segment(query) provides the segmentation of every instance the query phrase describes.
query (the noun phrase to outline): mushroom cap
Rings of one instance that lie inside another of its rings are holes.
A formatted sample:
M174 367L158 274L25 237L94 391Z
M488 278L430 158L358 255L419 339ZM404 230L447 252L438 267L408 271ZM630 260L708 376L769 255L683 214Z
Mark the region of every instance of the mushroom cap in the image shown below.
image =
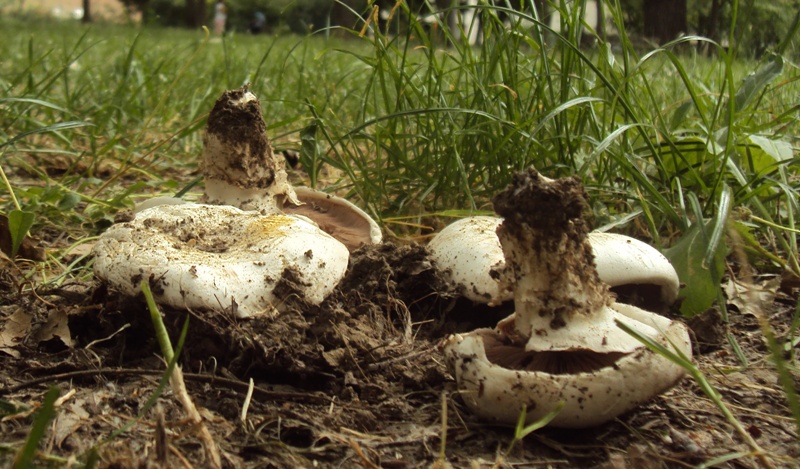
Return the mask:
M506 337L491 329L479 329L468 334L451 336L445 341L444 354L449 368L457 380L461 397L469 409L482 419L508 425L516 424L523 407L527 409L526 423L537 421L552 411L562 400L565 406L550 424L555 427L576 428L595 426L610 420L650 399L673 386L683 377L685 369L643 346L630 353L554 352L525 352L522 347L509 344ZM691 347L688 331L685 325L629 305L615 303L613 308L620 313L622 320L662 345L691 357ZM645 324L648 331L642 329L634 324Z
M448 225L433 237L428 245L432 258L453 284L463 289L463 295L472 301L496 305L513 299L513 292L500 287L490 272L502 270L506 261L495 229L504 221L501 217L485 216L474 216L460 219ZM679 288L679 279L675 270L665 256L653 247L641 241L621 234L589 232L588 241L592 248L599 278L613 288L628 285L655 285L658 289L661 302L670 305L677 299Z
M346 199L317 190L299 186L293 189L301 205L285 204L283 208L284 213L302 215L317 223L321 229L334 237L347 246L351 252L363 244L379 244L382 240L382 235L380 227L367 213Z
M492 269L502 267L505 262L501 245L496 233L497 228L502 222L501 218L489 216L473 216L460 219L448 225L433 237L428 245L431 257L450 282L461 290L464 297L479 303L498 304L513 299L513 292L501 288L499 283L491 276Z
M150 279L157 302L179 308L230 309L240 318L275 312L283 307L274 294L275 287L289 269L295 274L292 280L299 285L299 294L310 303L319 304L336 286L346 271L349 253L345 246L307 221L287 215L265 215L228 206L186 203L175 205L161 205L140 211L132 221L114 225L101 236L94 248L96 275L126 295L137 296L142 279Z
M598 274L603 281L613 287L624 285L641 284L649 284L659 287L660 299L663 303L670 304L674 303L678 297L680 286L679 278L673 266L663 254L653 247L641 241L631 237L619 234L599 232L590 232L587 239L591 245Z

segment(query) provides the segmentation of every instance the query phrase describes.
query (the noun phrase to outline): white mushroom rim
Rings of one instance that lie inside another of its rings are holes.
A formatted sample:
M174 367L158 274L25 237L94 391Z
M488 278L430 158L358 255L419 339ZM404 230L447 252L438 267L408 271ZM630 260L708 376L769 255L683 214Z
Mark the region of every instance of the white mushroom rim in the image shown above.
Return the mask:
M346 247L313 225L297 217L282 215L265 216L255 211L243 211L235 207L185 203L177 205L161 205L140 211L132 221L114 225L101 236L95 247L95 274L124 294L134 296L139 293L139 283L149 279L157 302L177 308L228 310L241 317L273 313L281 308L281 302L274 294L274 288L289 272L305 301L318 304L333 290L345 273L349 255Z
M568 352L527 352L508 342L508 338L492 329L480 329L468 334L450 336L445 343L445 358L459 385L459 394L469 409L479 417L490 422L512 425L518 421L524 405L526 412L526 424L532 423L547 415L563 401L564 406L549 425L565 428L581 428L599 425L633 409L673 386L683 378L685 371L667 359L643 347L629 353L613 352L602 354L578 351ZM635 324L645 325L634 318L652 321L651 326L664 331L648 337L671 350L678 350L690 356L691 347L685 326L648 312L644 318L640 309L621 304L615 304L621 313L622 321L636 329Z
M511 186L493 198L494 208L504 219L497 230L506 265L497 274L500 287L514 292L515 313L499 323L496 329L480 329L468 334L452 336L446 340L444 350L447 363L456 379L464 401L471 410L482 418L511 425L517 421L523 408L527 409L528 423L542 418L563 402L565 406L550 424L565 427L583 427L596 425L612 419L674 385L685 373L683 368L652 351L617 326L617 320L650 339L690 357L691 349L687 328L682 324L632 306L616 302L596 271L583 214L588 208L585 192L576 178L553 180L542 178L534 169L515 175Z

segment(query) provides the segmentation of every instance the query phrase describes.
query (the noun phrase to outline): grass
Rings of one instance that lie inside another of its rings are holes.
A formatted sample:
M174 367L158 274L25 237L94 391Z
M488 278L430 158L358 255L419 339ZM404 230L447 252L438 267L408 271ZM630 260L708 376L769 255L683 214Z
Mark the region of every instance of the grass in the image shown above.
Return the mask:
M0 190L0 209L19 222L16 231L31 231L52 243L47 261L38 268L41 283L90 278L90 263L64 261L61 255L102 232L118 212L142 197L185 190L197 176L204 118L221 91L248 83L261 100L275 147L299 149L312 184L324 179L327 186L357 201L383 222L385 229L401 236L419 236L439 216L491 210L491 195L506 185L514 171L533 165L549 177L579 175L588 189L596 225L644 237L664 248L690 289L682 310L688 317L703 311L719 299L726 252L741 251L757 271L800 275L797 244L800 180L796 155L800 85L790 49L754 62L701 37L684 37L662 47L641 51L625 33L620 12L614 14L620 36L610 41L580 27L577 13L561 9L561 34L551 30L532 15L511 13L511 28L499 18L505 7L481 7L483 42L474 48L456 35L424 25L404 4L398 4L387 26L363 25L338 31L350 40L239 35L210 39L204 32L97 25L91 27L43 20L35 24L0 17L6 39L0 45L0 164L8 181ZM708 43L714 55L707 57L696 52L695 43ZM782 370L794 365L773 354ZM781 347L773 336L773 352Z

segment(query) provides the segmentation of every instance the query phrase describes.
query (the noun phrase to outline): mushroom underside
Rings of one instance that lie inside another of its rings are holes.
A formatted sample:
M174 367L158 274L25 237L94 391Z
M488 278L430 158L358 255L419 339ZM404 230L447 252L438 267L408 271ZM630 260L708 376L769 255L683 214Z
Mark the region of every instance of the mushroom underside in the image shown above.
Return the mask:
M379 226L367 213L346 199L320 191L304 187L294 187L300 205L288 203L283 205L282 210L286 213L305 216L314 222L323 230L347 246L351 252L364 244L376 244L382 242L382 234Z
M445 357L459 384L459 393L467 407L481 419L513 426L525 408L527 423L535 422L551 412L563 401L563 408L550 424L555 427L570 428L583 428L601 424L631 410L656 395L670 388L684 376L684 370L667 359L644 348L631 353L599 353L587 351L552 352L526 352L519 346L507 345L506 339L492 329L482 329L467 335L455 335L450 337L445 347ZM678 326L668 331L669 335L655 338L658 343L670 348L669 340L679 341L681 349L688 345L688 333Z

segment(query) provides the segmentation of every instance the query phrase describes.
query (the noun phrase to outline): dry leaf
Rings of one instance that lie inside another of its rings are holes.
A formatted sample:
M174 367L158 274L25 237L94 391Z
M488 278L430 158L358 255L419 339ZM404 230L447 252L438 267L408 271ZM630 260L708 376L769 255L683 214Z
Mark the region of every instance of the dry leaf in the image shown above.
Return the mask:
M733 280L729 280L724 286L724 290L729 304L736 307L740 312L757 316L761 314L761 305L773 303L777 288L774 281L763 282L761 285L754 285L743 282Z
M68 318L66 313L60 310L51 310L49 314L47 322L43 325L35 332L34 337L37 343L46 342L55 338L59 338L66 347L72 347L73 343L68 325Z
M0 331L0 351L1 351L15 358L20 358L20 353L12 347L14 347L23 341L30 331L32 317L24 308L15 306L16 310L4 320L2 328Z

